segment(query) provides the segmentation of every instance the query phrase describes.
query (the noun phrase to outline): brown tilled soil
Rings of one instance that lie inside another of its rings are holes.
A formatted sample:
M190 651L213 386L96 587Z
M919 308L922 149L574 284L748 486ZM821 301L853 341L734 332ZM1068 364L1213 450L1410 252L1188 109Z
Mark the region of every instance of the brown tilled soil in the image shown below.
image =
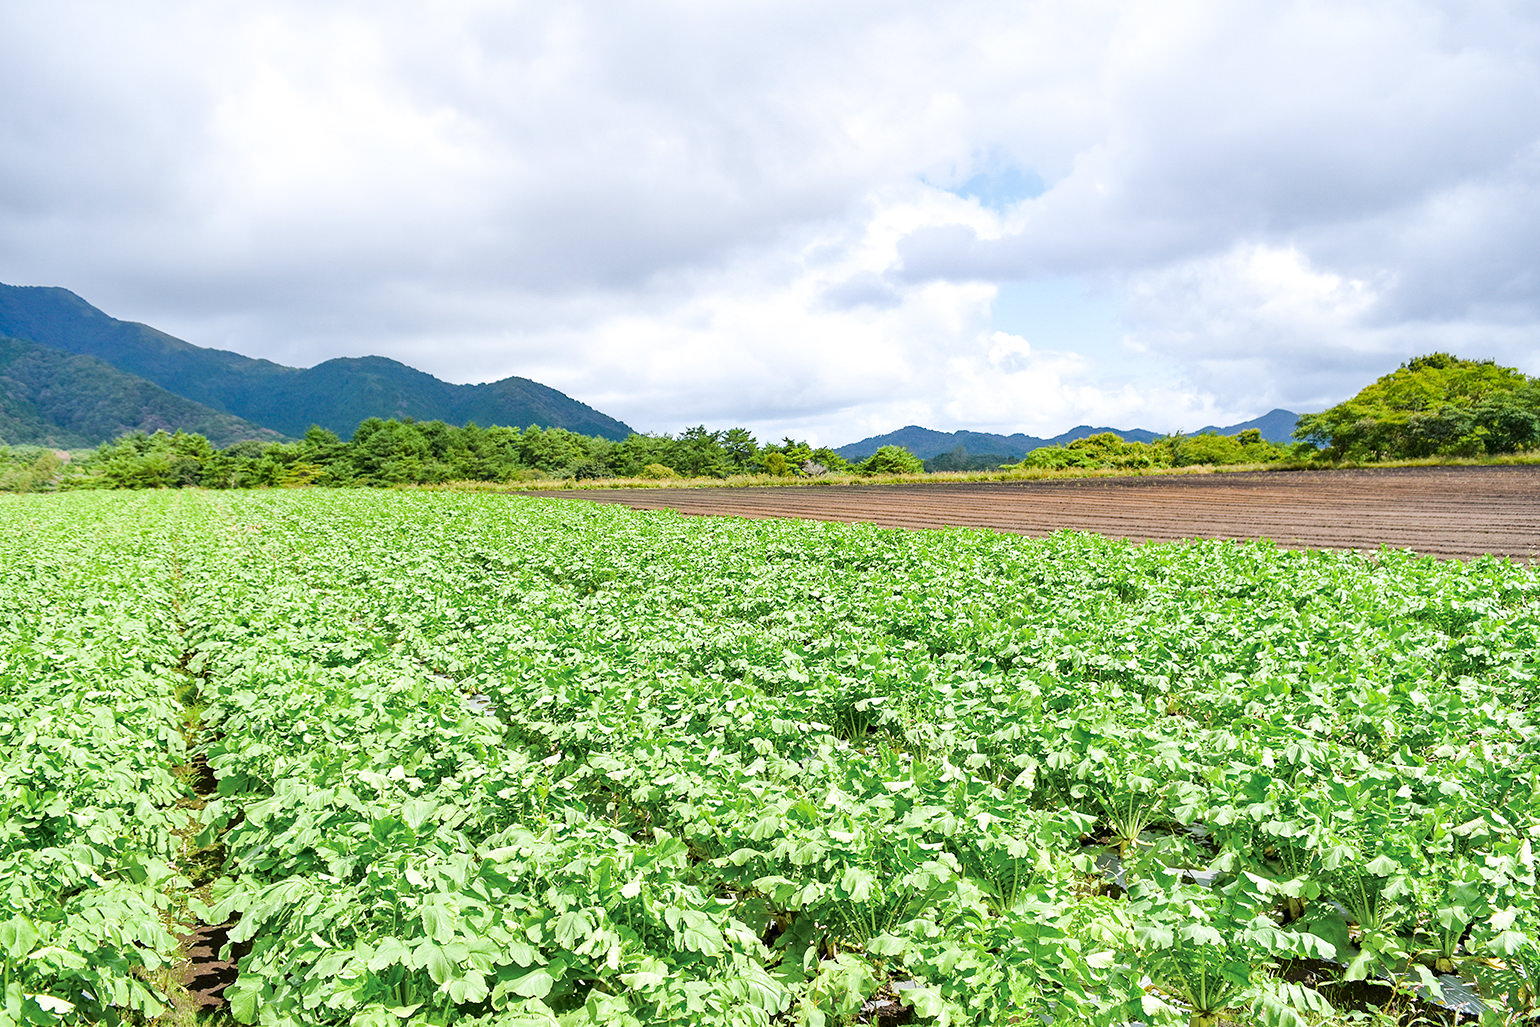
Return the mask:
M1492 553L1532 562L1540 555L1540 466L1492 466L1237 473L1011 482L795 487L634 489L556 492L545 495L685 513L868 522L887 527L922 528L969 526L1035 536L1071 528L1139 541L1190 538L1271 539L1286 547L1349 549L1405 548L1433 556L1466 558Z
M237 962L249 945L239 945L232 959L221 959L220 954L223 947L228 941L228 931L233 924L211 926L199 924L187 935L179 937L187 957L178 968L178 982L186 989L187 995L180 1001L196 1014L217 1011L225 1006L224 992L238 975Z

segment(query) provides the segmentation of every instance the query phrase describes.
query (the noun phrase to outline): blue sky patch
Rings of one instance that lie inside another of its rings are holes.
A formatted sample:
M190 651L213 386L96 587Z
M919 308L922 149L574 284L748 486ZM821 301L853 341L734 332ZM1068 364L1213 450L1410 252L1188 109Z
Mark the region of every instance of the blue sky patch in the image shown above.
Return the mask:
M1000 284L992 311L993 328L1023 337L1037 350L1073 350L1095 361L1127 358L1120 344L1125 329L1118 315L1115 301L1109 296L1097 296L1075 279L1055 277Z
M1046 191L1046 185L1041 177L1034 172L1023 170L1013 165L1001 165L980 172L948 191L963 197L977 200L984 207L1000 212L1025 200L1034 198Z

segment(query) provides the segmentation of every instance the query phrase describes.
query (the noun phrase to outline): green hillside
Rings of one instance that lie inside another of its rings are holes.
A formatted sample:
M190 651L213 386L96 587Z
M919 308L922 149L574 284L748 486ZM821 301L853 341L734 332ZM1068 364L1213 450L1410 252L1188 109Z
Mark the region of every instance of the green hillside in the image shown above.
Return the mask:
M615 439L630 435L628 426L547 386L517 376L479 385L454 385L384 357L342 358L302 370L226 351L196 346L141 324L114 319L64 288L20 287L0 284L0 334L95 358L150 381L178 395L291 436L301 436L313 423L346 437L367 417L395 418L519 426L535 424Z
M10 445L42 445L61 448L88 447L129 432L179 429L204 435L216 445L225 446L244 440L278 440L281 434L175 394L139 376L124 372L94 357L69 353L55 348L13 338L0 338L0 439Z

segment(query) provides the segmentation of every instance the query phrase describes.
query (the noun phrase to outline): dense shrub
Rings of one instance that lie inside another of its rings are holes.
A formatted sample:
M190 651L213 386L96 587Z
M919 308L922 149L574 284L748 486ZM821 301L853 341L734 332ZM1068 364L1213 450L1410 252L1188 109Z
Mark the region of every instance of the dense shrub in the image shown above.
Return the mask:
M905 448L895 445L881 446L876 452L856 466L856 471L863 475L888 474L918 474L924 471L923 462Z
M1516 369L1498 366L1491 360L1465 360L1446 353L1435 353L1409 361L1368 386L1352 398L1325 411L1301 417L1295 435L1335 459L1367 460L1509 453L1540 446L1540 379L1532 379Z

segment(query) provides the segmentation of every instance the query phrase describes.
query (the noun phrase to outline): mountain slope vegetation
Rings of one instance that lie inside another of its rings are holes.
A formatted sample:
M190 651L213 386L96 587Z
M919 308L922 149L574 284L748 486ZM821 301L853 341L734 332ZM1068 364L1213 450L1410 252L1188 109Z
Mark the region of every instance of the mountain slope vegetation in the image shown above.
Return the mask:
M967 456L993 455L996 463L1018 461L1036 448L1065 445L1097 435L1111 433L1128 442L1151 443L1161 437L1159 433L1142 428L1124 429L1079 425L1051 438L1041 438L1020 433L1006 435L969 431L944 432L913 425L885 434L867 438L838 448L837 452L846 460L859 461L870 456L883 446L900 446L926 461L949 456L955 463ZM1298 416L1290 411L1276 409L1258 418L1225 427L1207 426L1192 434L1236 435L1249 429L1257 429L1264 440L1281 443L1289 440ZM936 469L966 469L961 466Z
M191 344L142 324L114 319L65 288L21 287L0 284L0 334L91 357L146 379L175 394L292 437L301 436L313 424L347 437L367 417L523 426L536 424L620 440L631 433L625 424L542 384L518 376L478 385L450 384L399 362L384 357L340 358L304 369Z
M10 445L40 445L58 448L86 447L127 433L179 429L201 434L220 447L247 440L277 441L281 434L171 392L142 377L118 369L98 359L18 339L0 338L0 439Z

